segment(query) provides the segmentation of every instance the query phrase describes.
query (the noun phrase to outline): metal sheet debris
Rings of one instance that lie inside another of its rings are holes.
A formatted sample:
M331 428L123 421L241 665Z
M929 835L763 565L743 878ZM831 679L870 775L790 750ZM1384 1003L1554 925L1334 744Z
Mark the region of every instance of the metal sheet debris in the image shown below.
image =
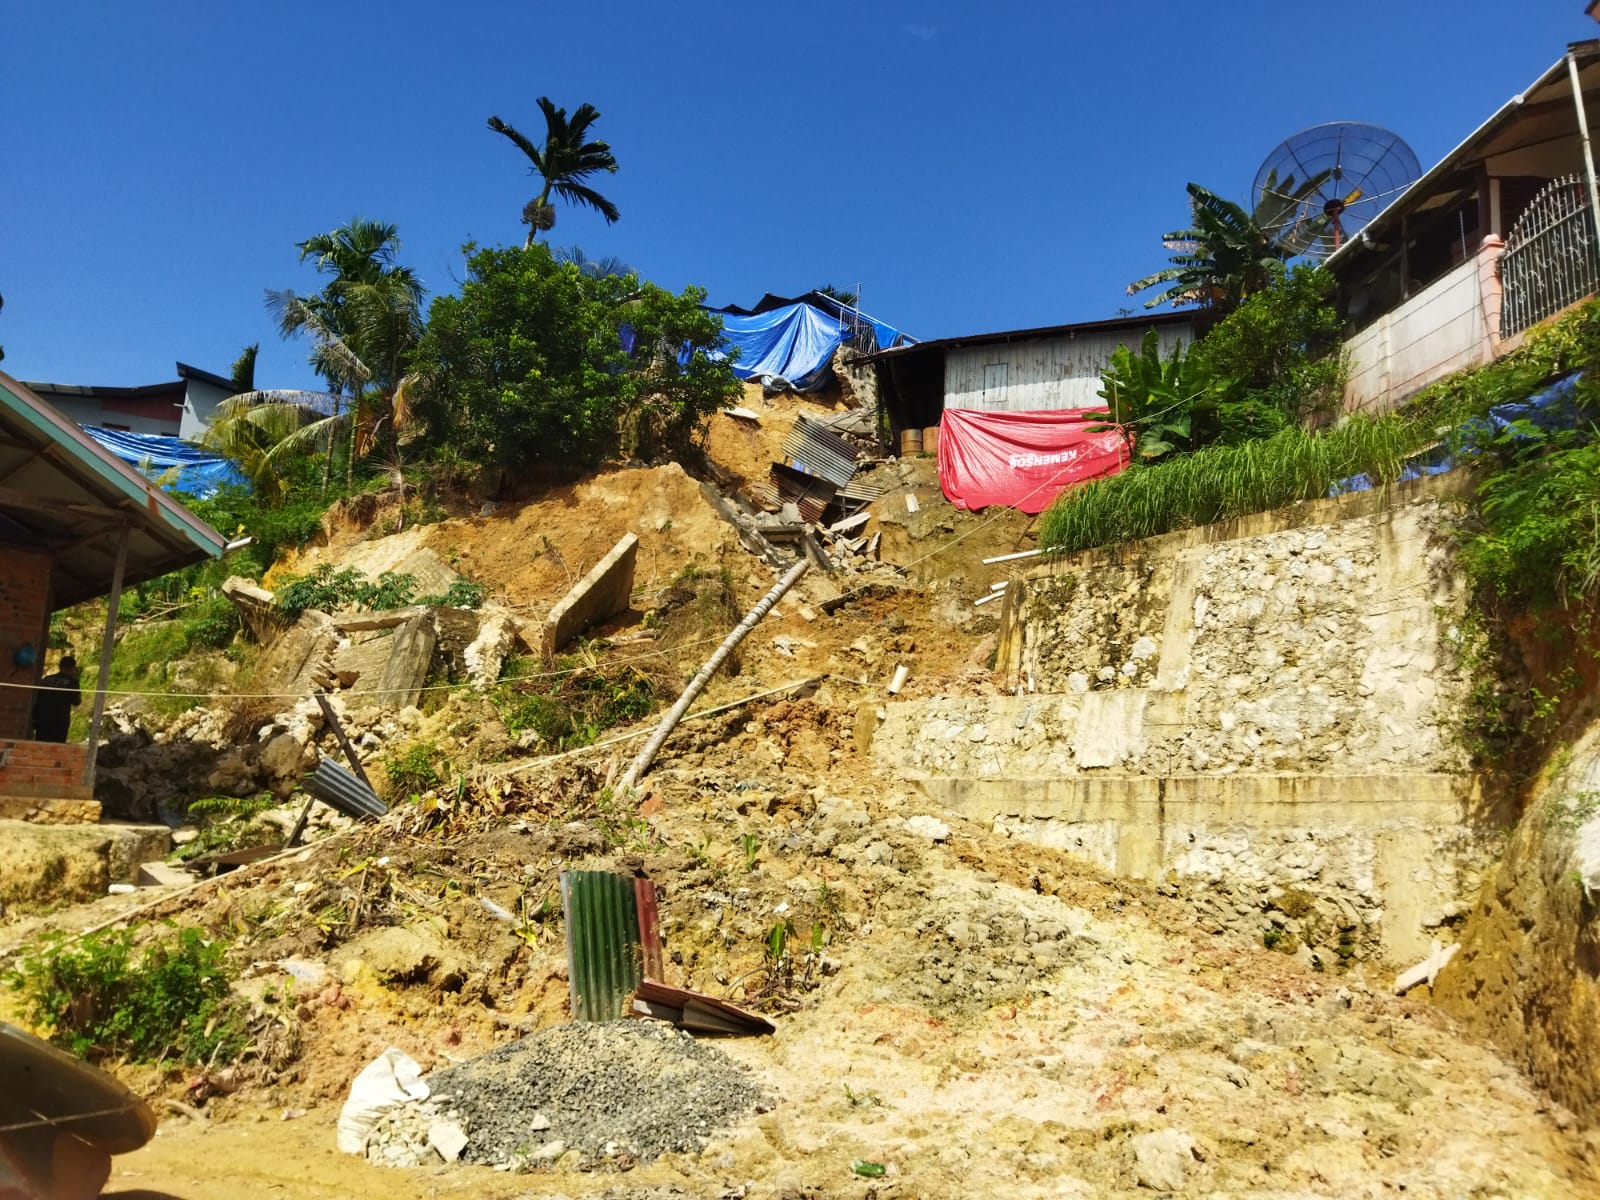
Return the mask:
M764 1035L776 1032L775 1024L765 1017L741 1009L725 1000L646 979L636 989L631 1006L634 1014L666 1021L691 1032L736 1035Z
M634 879L602 871L567 871L559 876L565 918L571 1013L576 1021L607 1021L623 1018L627 998L641 980L641 942Z
M830 481L836 487L848 484L856 472L859 454L855 447L837 434L799 415L783 445L783 453L788 458L790 466Z

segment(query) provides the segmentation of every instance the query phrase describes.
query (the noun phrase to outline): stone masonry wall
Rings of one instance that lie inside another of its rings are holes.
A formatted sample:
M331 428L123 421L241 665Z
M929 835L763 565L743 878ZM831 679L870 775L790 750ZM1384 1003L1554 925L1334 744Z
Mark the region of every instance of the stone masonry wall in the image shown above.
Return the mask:
M45 664L44 639L49 602L51 559L48 554L6 545L3 550L5 566L0 575L0 684L34 684ZM28 721L33 693L24 687L0 686L0 738L25 738L29 736ZM16 666L14 652L23 644L32 644L36 652L36 664L28 667Z
M952 696L886 706L873 753L953 810L1019 836L1079 853L1107 869L1205 892L1222 924L1254 923L1269 942L1334 960L1381 952L1397 960L1420 952L1441 926L1460 922L1492 848L1492 834L1475 823L1482 801L1455 727L1473 683L1457 649L1467 596L1452 567L1449 536L1458 514L1453 481L1427 480L1379 495L1343 497L1068 559L1033 572L1010 587L998 662L1011 697Z

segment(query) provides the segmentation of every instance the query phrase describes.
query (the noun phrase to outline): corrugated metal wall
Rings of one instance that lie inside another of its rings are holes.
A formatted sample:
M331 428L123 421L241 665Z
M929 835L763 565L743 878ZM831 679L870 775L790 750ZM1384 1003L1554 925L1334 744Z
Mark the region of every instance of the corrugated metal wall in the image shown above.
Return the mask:
M1100 376L1109 366L1112 353L1125 341L1137 346L1143 331L1122 334L1092 333L949 349L945 365L945 408L999 411L1030 411L1090 407L1100 404ZM1190 327L1166 325L1158 328L1163 358L1178 344L1188 345L1192 340Z

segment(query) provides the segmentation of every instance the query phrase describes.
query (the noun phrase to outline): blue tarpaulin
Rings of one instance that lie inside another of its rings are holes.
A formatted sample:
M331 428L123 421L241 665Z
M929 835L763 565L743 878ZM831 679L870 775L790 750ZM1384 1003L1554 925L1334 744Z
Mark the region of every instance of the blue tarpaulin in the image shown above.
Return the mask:
M741 379L781 379L797 391L813 390L827 382L832 356L847 334L838 319L808 304L798 303L747 316L723 314L723 343L740 351L732 369Z
M114 430L96 426L83 426L84 432L117 457L135 468L168 491L179 491L204 499L214 494L219 487L230 484L248 487L248 481L233 460L202 449L178 438Z
M1579 419L1576 388L1584 373L1580 371L1566 376L1524 400L1507 402L1491 407L1486 417L1473 418L1461 426L1460 448L1469 453L1489 444L1509 428L1515 441L1526 435L1513 428L1519 421L1546 433L1575 428ZM1458 465L1447 447L1437 446L1407 460L1396 482L1404 482L1425 475L1443 474ZM1329 496L1372 489L1373 483L1368 475L1360 474L1336 482L1329 488Z

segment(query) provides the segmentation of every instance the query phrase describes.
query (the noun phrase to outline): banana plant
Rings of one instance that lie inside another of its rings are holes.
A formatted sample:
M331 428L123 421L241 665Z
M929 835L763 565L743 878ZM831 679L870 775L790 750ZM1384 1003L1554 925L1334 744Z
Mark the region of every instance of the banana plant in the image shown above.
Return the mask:
M1169 358L1162 360L1158 332L1153 329L1147 331L1137 352L1123 344L1112 354L1110 368L1102 374L1101 396L1107 403L1110 421L1128 432L1139 460L1149 462L1198 447L1199 441L1196 417L1209 426L1219 403L1226 397L1229 385L1215 379L1203 361L1184 357L1182 345L1176 346Z

